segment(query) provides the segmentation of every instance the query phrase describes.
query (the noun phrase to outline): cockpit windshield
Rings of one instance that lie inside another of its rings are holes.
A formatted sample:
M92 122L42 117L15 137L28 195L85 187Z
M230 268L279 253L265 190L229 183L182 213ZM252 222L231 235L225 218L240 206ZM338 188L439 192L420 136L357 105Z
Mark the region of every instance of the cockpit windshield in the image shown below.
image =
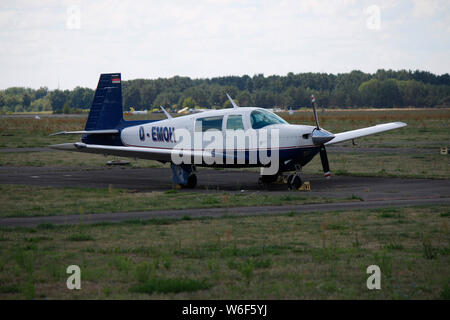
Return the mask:
M256 110L252 111L250 117L251 121L251 125L253 129L258 129L274 124L287 124L287 122L275 114L266 110L262 109L258 109L260 110Z

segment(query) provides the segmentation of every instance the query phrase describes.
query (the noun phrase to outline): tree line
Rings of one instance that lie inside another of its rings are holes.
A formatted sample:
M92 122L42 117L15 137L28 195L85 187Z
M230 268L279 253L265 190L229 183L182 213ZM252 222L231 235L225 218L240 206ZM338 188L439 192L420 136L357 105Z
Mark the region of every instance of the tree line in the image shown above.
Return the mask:
M310 95L315 94L317 103L322 107L332 108L382 107L386 108L399 107L450 107L450 74L436 75L426 71L401 70L397 71L382 69L373 74L356 71L334 75L326 73L289 73L285 76L257 74L251 77L247 75L218 77L207 79L192 79L188 77L175 76L170 78L145 79L122 81L124 111L132 107L136 110L151 109L161 105L167 108L178 109L184 107L218 108L231 107L224 93L229 93L240 106L275 107L287 107L295 109L310 106ZM94 93L93 89L77 87L72 90L49 90L45 86L37 89L14 87L0 91L0 112L41 111L52 111L56 113L80 112L84 109L89 109Z

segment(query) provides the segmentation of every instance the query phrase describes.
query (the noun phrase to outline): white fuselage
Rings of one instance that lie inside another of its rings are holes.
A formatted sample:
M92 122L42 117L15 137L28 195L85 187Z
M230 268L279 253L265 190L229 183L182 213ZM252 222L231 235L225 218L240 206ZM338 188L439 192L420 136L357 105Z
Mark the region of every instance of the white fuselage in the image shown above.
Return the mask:
M238 108L207 111L195 114L166 119L136 126L126 128L121 131L121 139L124 146L170 149L176 148L178 142L176 130L183 129L189 131L193 136L200 119L222 119L220 131L224 139L229 131L227 127L228 121L240 116L242 120L243 131L254 130L258 135L262 129L269 131L274 129L278 129L280 149L292 148L313 147L314 145L311 138L311 134L315 127L307 125L293 125L286 123L277 123L254 129L251 122L251 111L260 110L269 111L259 108L246 108L242 107ZM246 144L246 149L250 147ZM206 148L203 144L202 148ZM224 142L224 149L226 144Z

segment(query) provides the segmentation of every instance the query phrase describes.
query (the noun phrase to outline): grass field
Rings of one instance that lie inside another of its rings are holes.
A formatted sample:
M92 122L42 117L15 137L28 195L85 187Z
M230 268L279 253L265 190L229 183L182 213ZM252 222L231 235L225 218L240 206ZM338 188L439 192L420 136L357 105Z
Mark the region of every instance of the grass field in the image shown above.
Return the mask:
M358 152L356 149L355 153L349 153L341 154L328 152L328 154L332 175L393 177L414 178L441 178L450 179L450 164L448 156L441 155L437 152L432 154L425 153L419 154L403 154L384 152L367 154L362 151ZM323 169L320 161L320 157L316 157L302 170L306 173L322 173Z
M357 140L357 141L366 146L375 147L400 147L437 148L448 145L450 121L450 109L431 109L425 110L421 109L417 110L413 109L403 110L399 109L393 110L371 110L354 111L350 110L328 110L321 113L319 110L320 126L335 133L388 122L394 122L398 121L405 122L409 125L401 129L370 136ZM307 123L314 124L313 115L308 111L300 111L291 116L286 113L279 114L290 123L301 124ZM346 144L350 145L351 141Z
M79 136L49 136L50 134L62 131L79 130L83 130L87 117L69 117L65 118L61 117L43 117L38 120L31 117L2 117L0 120L0 148L13 148L36 147L48 146L49 145L73 141L74 138L79 140Z
M106 168L106 161L113 159L123 159L131 162L131 167L141 168L156 167L166 167L170 168L169 164L165 165L157 161L138 159L134 159L115 157L106 157L102 155L98 155L74 152L60 151L55 152L51 151L48 152L45 151L41 152L22 152L18 153L14 152L0 152L0 166L24 166L47 167L70 167L97 168Z
M118 224L104 224L61 227L42 225L35 228L0 229L0 299L26 298L71 299L224 299L450 299L450 236L448 228L450 212L447 206L424 207L342 212L301 214L292 213L287 215L232 218L131 221ZM81 267L81 291L66 289L66 267L73 264ZM381 268L381 290L368 290L366 268L374 263Z
M0 217L16 217L98 213L179 209L246 206L325 203L347 201L360 201L360 198L348 198L338 199L324 198L299 193L275 195L256 192L248 193L234 193L230 192L214 193L180 192L175 189L162 192L135 192L128 190L110 188L106 189L100 188L82 188L68 187L62 188L34 186L6 185L0 184L0 203L5 204L0 210Z

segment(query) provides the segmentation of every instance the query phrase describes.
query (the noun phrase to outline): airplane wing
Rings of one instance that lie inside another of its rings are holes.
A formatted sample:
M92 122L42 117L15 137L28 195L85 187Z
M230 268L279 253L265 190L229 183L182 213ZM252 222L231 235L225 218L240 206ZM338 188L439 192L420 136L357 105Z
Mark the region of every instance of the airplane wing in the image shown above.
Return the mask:
M73 151L106 155L110 155L135 158L148 159L146 160L168 161L172 161L172 155L183 155L191 157L201 157L205 158L214 156L208 151L197 151L174 149L163 149L147 147L114 146L87 144L80 142L68 143L53 145L49 146L51 148L63 151Z
M390 123L387 123L359 129L340 133L334 134L335 137L330 141L324 144L329 145L342 142L344 141L351 140L362 137L378 133L395 129L403 127L408 124L401 122L394 122Z

